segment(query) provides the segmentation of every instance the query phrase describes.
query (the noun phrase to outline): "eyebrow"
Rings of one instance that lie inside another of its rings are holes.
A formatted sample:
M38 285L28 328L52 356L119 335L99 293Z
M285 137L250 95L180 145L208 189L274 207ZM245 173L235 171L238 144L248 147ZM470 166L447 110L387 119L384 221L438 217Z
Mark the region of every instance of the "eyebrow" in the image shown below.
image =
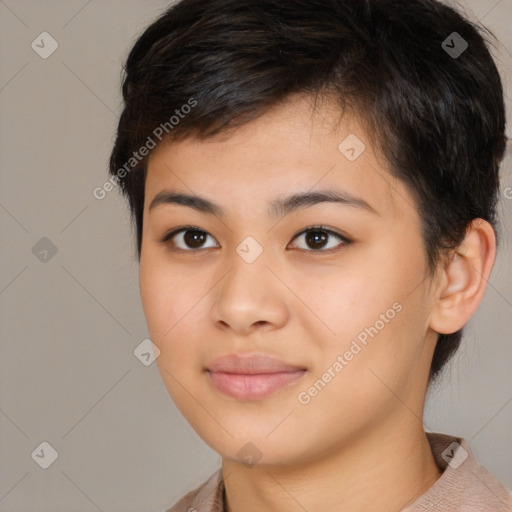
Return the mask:
M372 206L362 199L344 191L324 190L326 191L297 193L289 196L272 201L269 208L269 215L272 217L282 217L294 211L325 202L341 204L362 209L379 216L379 214ZM171 204L175 204L189 207L199 212L214 215L222 218L225 214L223 208L217 203L206 198L195 195L175 192L167 190L161 190L152 200L149 206L149 212L158 205Z

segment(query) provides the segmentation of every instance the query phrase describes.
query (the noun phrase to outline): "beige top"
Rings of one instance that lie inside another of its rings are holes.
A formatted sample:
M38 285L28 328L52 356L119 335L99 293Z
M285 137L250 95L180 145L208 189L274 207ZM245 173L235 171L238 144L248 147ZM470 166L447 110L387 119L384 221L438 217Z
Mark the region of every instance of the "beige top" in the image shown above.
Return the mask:
M478 464L468 444L464 439L438 433L427 433L427 438L430 444L435 461L442 473L438 481L412 504L403 509L402 512L512 512L512 497L502 484L484 467ZM224 488L221 468L204 483L196 489L187 494L166 512L224 512Z

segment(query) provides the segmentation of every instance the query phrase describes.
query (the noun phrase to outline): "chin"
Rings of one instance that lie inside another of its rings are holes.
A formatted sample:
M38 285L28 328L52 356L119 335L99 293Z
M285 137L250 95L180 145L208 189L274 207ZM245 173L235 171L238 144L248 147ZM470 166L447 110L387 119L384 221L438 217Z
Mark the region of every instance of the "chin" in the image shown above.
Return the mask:
M268 437L268 429L260 434L248 435L244 435L233 430L229 432L234 436L232 437L225 433L221 436L218 435L218 431L205 433L198 430L195 431L209 447L216 452L224 459L232 460L250 467L265 467L292 466L300 463L303 458L303 454L297 452L297 446L292 443L287 445L286 435L277 435ZM288 443L290 443L290 438L288 435Z

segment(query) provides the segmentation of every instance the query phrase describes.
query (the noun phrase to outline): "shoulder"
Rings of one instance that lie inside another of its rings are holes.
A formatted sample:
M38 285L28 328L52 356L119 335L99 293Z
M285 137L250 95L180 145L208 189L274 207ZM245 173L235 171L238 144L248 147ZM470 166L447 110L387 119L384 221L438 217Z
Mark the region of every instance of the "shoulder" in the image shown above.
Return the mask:
M224 507L223 504L223 495L224 489L222 471L220 468L206 481L198 487L185 495L181 499L165 512L222 512Z
M495 512L512 512L512 497L502 483L477 461L467 441L462 438L439 433L426 433L429 441L435 461L442 472L441 477L430 489L411 505L402 512L422 512L442 510L448 512L486 512L491 510Z

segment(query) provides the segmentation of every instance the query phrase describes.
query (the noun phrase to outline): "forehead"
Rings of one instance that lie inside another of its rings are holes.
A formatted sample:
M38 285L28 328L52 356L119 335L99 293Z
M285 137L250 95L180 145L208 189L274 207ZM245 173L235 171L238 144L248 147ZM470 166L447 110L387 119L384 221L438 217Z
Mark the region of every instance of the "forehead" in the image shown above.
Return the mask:
M157 147L149 157L145 196L145 209L147 213L152 198L163 190L169 190L187 193L192 191L226 204L226 209L234 205L238 209L244 205L255 205L257 201L270 203L275 198L295 192L336 189L361 198L384 213L401 216L407 208L414 208L412 198L403 183L390 174L386 162L373 148L369 136L356 116L346 113L341 117L339 107L327 101L314 105L309 97L296 96L235 130L202 140L192 137L179 141L170 141Z

